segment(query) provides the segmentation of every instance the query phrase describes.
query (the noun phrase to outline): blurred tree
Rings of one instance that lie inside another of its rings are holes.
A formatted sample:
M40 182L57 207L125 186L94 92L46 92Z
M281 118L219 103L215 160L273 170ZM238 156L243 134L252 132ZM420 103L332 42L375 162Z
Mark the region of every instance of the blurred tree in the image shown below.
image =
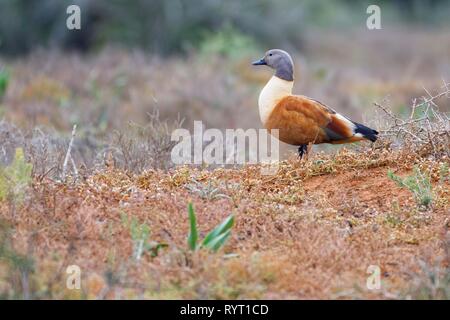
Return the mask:
M109 43L141 47L150 51L164 54L190 51L191 48L198 48L211 32L219 31L225 26L232 26L235 31L258 42L265 47L276 46L288 49L301 47L303 34L312 26L320 26L331 27L337 24L348 25L359 23L365 19L365 6L374 1L338 0L304 0L300 2L295 0L226 0L136 0L132 1L120 0L0 0L0 53L14 54L27 52L35 47L48 46L85 50L99 48ZM380 0L376 1L386 10L397 12L397 17L404 21L430 23L448 22L449 3L445 0ZM71 31L66 28L66 7L71 4L78 4L82 11L82 31Z

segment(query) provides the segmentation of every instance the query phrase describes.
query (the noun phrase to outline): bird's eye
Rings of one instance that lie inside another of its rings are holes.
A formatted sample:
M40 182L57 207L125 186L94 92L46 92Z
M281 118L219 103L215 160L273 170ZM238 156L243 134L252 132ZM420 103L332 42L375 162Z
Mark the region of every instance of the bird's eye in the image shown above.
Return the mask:
M272 56L274 54L270 53L269 56Z

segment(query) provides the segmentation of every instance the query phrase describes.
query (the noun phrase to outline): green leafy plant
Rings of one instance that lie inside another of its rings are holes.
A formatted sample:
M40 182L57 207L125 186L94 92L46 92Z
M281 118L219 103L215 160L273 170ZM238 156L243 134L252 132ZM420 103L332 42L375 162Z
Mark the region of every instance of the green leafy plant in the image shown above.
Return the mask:
M122 223L128 227L130 232L133 243L133 256L134 260L139 261L145 252L149 252L151 257L155 257L158 256L160 250L168 246L167 244L154 241L149 241L150 235L150 227L145 223L140 224L137 219L138 218L132 217L130 220L126 214L122 214L121 219L122 219Z
M429 175L421 172L419 168L416 165L413 170L413 174L405 178L402 178L396 175L390 170L388 172L388 177L392 180L397 183L398 186L405 188L412 192L417 204L428 208L431 204L433 200L433 196L432 187Z
M23 199L25 195L25 189L31 182L32 165L26 162L25 156L22 148L17 148L15 152L15 156L13 162L9 165L3 168L0 168L0 201L8 198L12 198L16 202L20 203Z
M198 235L196 217L194 209L192 203L189 203L188 207L188 211L190 227L190 231L188 237L188 245L189 249L194 251L200 249L205 248L214 252L217 252L225 243L231 234L231 230L234 224L234 216L232 215L228 216L225 220L208 233L203 240L199 244L198 239Z
M9 82L9 78L10 78L9 74L6 70L0 69L0 100L2 99L6 92Z

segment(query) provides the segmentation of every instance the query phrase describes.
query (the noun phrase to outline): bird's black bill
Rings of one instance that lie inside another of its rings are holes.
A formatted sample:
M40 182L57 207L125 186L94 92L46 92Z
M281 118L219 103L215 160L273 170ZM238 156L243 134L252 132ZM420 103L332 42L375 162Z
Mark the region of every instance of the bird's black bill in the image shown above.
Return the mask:
M252 62L252 65L266 65L267 63L265 61L263 57L262 59Z

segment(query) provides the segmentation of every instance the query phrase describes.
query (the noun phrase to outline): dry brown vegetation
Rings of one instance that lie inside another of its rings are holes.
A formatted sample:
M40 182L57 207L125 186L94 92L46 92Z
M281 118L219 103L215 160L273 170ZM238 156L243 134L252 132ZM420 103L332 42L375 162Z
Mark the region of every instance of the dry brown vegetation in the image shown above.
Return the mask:
M0 294L2 298L81 298L116 299L149 298L234 299L330 298L429 299L450 297L450 257L448 83L437 76L439 70L447 71L443 52L450 47L447 38L440 39L441 46L425 50L429 35L403 34L405 52L389 54L388 49L380 53L374 49L393 42L374 35L374 43L347 55L331 39L322 42L327 49L309 39L309 50L319 53L310 65L299 59L297 91L319 98L359 121L363 112L365 119L382 133L378 143L347 146L338 150L316 151L302 162L290 153L280 164L278 175L261 175L260 165L231 168L175 167L169 162L170 131L180 126L190 127L193 120L203 120L208 127L231 128L259 126L256 104L257 93L268 74L256 72L247 67L248 60L198 56L165 59L111 49L94 56L41 52L9 64L11 80L0 108L0 168L7 171L17 150L24 150L24 170L32 169L29 179L22 177L20 188L11 186L14 179L0 180ZM231 213L236 217L229 241L216 254L202 249L193 253L187 246L189 227L187 207L190 201L194 204L201 238ZM416 195L397 182L420 171L426 179L417 188L431 197L431 204L421 204ZM82 290L66 289L66 267L77 264L82 270ZM380 291L366 289L369 265L380 265L382 284ZM76 172L69 161L67 172L63 173L73 123L78 124L72 151ZM137 240L150 245L137 259L134 251ZM415 57L410 46L420 48L420 57ZM394 181L388 172L400 178ZM414 102L410 98L423 96Z
M35 181L23 206L10 210L4 201L1 206L2 220L15 230L12 236L15 251L33 259L35 268L26 271L32 298L192 298L196 299L229 298L403 298L418 295L412 286L413 280L424 276L419 263L420 259L441 271L448 267L449 225L449 176L442 178L442 164L413 155L408 152L370 151L363 155L344 150L335 155L318 154L305 162L294 158L282 163L278 176L261 176L259 166L208 171L182 167L167 172L151 170L137 175L130 175L114 168L103 170L76 184L63 184L47 180L40 182ZM231 238L223 250L216 254L203 251L193 253L188 250L186 242L188 230L187 200L192 200L197 213L199 228L203 235L231 213L235 213L236 221ZM388 167L403 176L411 170L413 164L431 173L434 196L433 206L425 210L417 205L410 192L397 186L386 174ZM122 219L123 215L134 218L150 227L150 241L169 244L154 257L147 251L138 262L133 257L133 242L130 230ZM3 267L1 290L7 296L24 293L20 280L20 272ZM74 264L79 265L82 271L83 291L65 289L65 267ZM211 180L225 197L206 199L185 187L194 181L206 186ZM369 265L380 265L382 272L382 290L369 291L366 287L366 270ZM440 297L429 286L428 298Z

